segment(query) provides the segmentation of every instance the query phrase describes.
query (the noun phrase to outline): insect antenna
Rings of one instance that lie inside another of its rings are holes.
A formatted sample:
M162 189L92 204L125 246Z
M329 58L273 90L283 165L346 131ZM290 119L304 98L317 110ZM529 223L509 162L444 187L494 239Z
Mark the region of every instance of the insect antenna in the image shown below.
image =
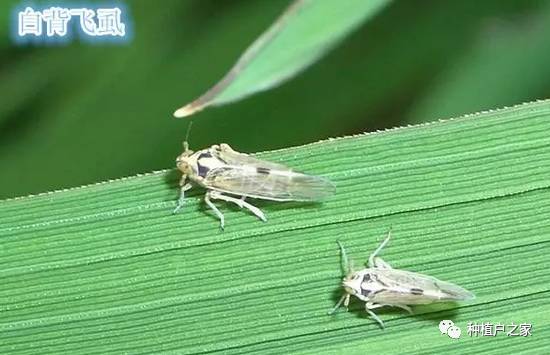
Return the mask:
M189 146L188 142L189 136L193 122L194 121L190 120L187 129L184 142L183 143L184 152L186 152L193 153L189 150Z

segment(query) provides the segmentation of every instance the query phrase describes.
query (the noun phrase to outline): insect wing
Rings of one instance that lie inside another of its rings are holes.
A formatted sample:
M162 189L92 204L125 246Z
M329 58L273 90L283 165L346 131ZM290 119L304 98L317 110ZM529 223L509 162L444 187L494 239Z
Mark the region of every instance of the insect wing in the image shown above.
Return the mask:
M205 183L211 188L228 193L258 198L280 201L320 201L333 194L335 190L334 186L329 180L316 176L308 175L292 171L286 166L257 159L248 155L231 151L217 151L217 157L226 164L222 167L211 170L205 178Z
M475 295L471 292L459 286L449 282L438 280L436 280L438 286L446 296L442 300L451 300L462 301L471 300L475 299Z
M382 292L377 295L380 299L376 301L381 303L394 304L424 304L439 301L450 301L469 300L474 298L473 294L459 286L448 282L442 281L430 276L402 270L393 269L375 270L376 278L381 285L385 286L386 291Z
M258 159L247 154L242 153L234 151L230 148L221 148L213 152L217 157L228 165L236 167L238 166L249 167L261 167L272 170L285 171L290 171L291 169L284 165L263 160Z

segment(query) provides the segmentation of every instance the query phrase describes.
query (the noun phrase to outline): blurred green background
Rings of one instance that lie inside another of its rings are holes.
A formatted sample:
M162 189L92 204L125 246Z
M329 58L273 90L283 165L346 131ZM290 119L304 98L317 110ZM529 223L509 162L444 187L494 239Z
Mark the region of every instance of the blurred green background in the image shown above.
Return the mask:
M290 2L285 0L169 0L158 2L141 0L125 2L133 23L133 41L124 45L109 44L93 45L75 42L65 46L17 46L9 39L10 13L19 1L1 1L0 84L0 199L70 187L172 167L181 147L189 120L172 118L173 111L206 91L230 68L243 50L276 19ZM226 141L239 151L255 152L302 144L326 138L427 121L488 109L501 107L550 96L550 38L550 1L439 1L421 1L396 1L350 36L326 57L293 80L275 89L227 106L208 109L195 115L189 144L195 149Z

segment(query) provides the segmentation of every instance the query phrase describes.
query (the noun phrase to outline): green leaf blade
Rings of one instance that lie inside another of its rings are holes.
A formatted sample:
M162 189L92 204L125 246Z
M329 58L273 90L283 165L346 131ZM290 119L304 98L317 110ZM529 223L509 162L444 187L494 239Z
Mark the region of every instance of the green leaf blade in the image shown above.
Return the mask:
M171 215L177 196L178 173L167 171L64 191L0 202L0 264L1 354L70 352L74 353L153 352L202 353L206 352L311 354L316 353L364 353L366 349L399 354L404 346L418 353L449 351L487 351L505 346L515 349L549 347L548 338L540 336L548 327L550 316L550 277L546 267L550 244L550 226L546 218L550 213L550 144L546 133L550 127L550 101L543 101L447 121L337 139L257 155L281 163L333 179L338 189L335 196L321 205L257 202L269 219L263 224L244 211L219 204L226 217L226 232L219 233L217 221L201 203L203 191L194 190L181 214ZM393 267L424 273L463 286L477 295L474 302L416 307L414 316L391 308L378 311L388 327L383 331L363 313L361 302L353 302L349 313L326 314L340 296L340 258L336 240L341 240L357 267L363 263L391 226L394 237L382 255ZM471 338L465 332L468 322L533 323L533 337L519 339L500 335L493 339ZM441 319L451 319L462 328L462 339L457 342L440 335L437 325Z
M312 0L296 0L282 15L278 20L245 51L234 66L221 81L196 100L189 104L179 109L173 114L177 117L185 117L208 106L222 105L239 100L258 92L267 90L280 84L303 70L317 60L345 37L349 33L367 19L375 14L390 1L386 0L365 1L355 0L342 2L335 0L316 1Z

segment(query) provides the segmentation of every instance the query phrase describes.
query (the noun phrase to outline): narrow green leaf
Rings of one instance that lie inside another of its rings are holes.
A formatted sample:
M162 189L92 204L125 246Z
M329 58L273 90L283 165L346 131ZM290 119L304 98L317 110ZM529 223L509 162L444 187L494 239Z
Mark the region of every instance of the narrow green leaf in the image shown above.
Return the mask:
M389 2L388 0L349 0L345 1L331 0L316 1L312 0L296 0L291 5L266 32L261 35L242 55L230 71L214 86L199 98L177 110L173 115L180 117L188 116L211 105L221 105L241 99L254 93L272 88L293 76L314 62L340 41L351 31L369 17L373 15Z
M263 153L257 155L333 179L338 189L335 196L321 205L257 201L270 220L263 224L245 211L219 203L226 216L226 232L219 232L216 218L202 204L203 191L195 190L181 215L171 215L177 196L178 173L172 170L63 191L0 202L0 314L0 354L61 353L176 353L273 354L368 353L399 354L406 347L410 353L450 353L487 352L504 347L510 351L548 349L550 342L544 335L550 323L550 275L547 268L550 245L550 163L550 100L435 123L325 141L304 146ZM358 266L377 245L391 226L393 238L382 257L394 267L425 273L461 285L477 294L474 302L416 307L413 315L392 308L377 311L386 324L385 331L365 315L360 302L353 302L349 313L326 314L340 296L340 258L336 240L340 240ZM526 339L501 335L491 339L466 335L467 322L532 323L534 334ZM441 319L451 319L462 328L463 338L456 342L440 334L437 325Z

